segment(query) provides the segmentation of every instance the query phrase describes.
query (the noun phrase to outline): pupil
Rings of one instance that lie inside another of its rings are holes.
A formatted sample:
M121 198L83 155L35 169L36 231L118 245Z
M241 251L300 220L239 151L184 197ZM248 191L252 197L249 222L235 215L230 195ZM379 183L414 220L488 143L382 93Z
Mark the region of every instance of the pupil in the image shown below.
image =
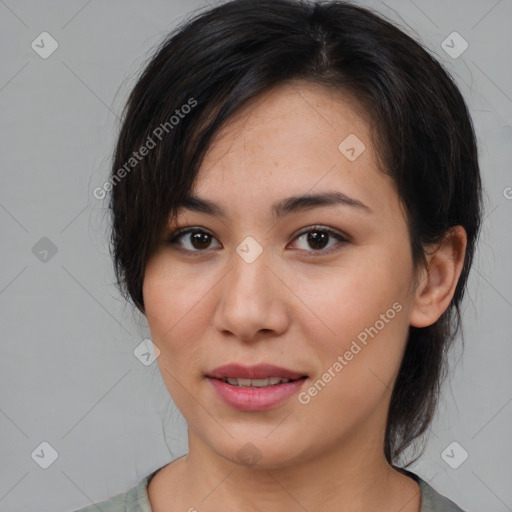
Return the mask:
M205 233L196 233L194 234L193 235L193 239L192 243L195 248L207 248L209 244L209 238L208 240L209 235ZM194 243L197 242L198 244Z
M319 249L323 249L327 243L327 240L329 236L327 233L319 231L313 231L309 233L308 232L308 237L307 239L309 244L314 248ZM320 247L316 247L314 246L320 243Z

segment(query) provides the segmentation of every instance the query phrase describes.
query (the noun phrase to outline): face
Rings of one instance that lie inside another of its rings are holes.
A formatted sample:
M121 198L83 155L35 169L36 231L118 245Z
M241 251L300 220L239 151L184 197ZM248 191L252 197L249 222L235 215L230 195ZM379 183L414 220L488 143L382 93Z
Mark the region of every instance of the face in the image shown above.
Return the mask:
M370 138L370 127L349 98L319 86L299 82L280 86L254 100L226 125L213 142L202 164L192 195L215 204L220 211L213 214L192 207L181 210L176 222L169 224L159 247L150 260L145 273L143 295L152 340L161 352L157 361L167 389L188 423L190 449L201 449L240 464L253 457L263 467L283 466L343 449L382 444L391 390L403 355L413 303L411 291L414 275L407 224L392 180L378 169L375 150ZM329 201L284 201L291 197L322 195ZM274 384L261 379L287 376L289 383ZM258 381L222 381L238 376ZM188 228L177 237L176 229ZM224 365L242 365L227 370Z

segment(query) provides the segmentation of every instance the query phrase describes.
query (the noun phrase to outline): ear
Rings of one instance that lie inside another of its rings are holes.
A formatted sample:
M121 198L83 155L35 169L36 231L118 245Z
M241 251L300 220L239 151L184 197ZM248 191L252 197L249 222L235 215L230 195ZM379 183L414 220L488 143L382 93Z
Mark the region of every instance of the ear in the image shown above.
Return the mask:
M463 226L455 226L449 230L441 243L431 247L432 251L427 250L427 256L428 268L422 268L418 281L410 317L410 325L416 327L426 327L435 323L448 307L454 294L463 266L467 242L467 236Z

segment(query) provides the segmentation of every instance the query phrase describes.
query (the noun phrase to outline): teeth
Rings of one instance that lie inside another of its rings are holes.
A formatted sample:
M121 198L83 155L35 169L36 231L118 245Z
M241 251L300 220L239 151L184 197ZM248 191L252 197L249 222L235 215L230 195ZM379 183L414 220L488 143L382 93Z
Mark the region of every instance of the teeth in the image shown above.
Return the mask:
M222 380L234 386L245 387L264 387L271 386L283 383L287 383L291 380L287 378L271 377L270 378L260 379L234 378L223 378Z

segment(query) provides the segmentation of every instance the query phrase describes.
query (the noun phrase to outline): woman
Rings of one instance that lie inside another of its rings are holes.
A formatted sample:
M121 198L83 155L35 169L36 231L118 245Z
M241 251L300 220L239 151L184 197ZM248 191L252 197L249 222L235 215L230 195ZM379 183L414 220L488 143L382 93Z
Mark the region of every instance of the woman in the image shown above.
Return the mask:
M459 327L461 304L481 223L481 187L475 137L465 101L445 71L422 47L390 23L367 10L340 1L320 4L287 0L233 0L198 16L169 37L152 58L129 97L114 157L111 180L112 251L120 289L147 318L162 378L188 425L189 453L150 474L132 489L97 505L105 512L256 510L276 511L333 510L396 512L458 511L462 510L399 462L407 448L411 448L430 425L444 373L446 353Z

